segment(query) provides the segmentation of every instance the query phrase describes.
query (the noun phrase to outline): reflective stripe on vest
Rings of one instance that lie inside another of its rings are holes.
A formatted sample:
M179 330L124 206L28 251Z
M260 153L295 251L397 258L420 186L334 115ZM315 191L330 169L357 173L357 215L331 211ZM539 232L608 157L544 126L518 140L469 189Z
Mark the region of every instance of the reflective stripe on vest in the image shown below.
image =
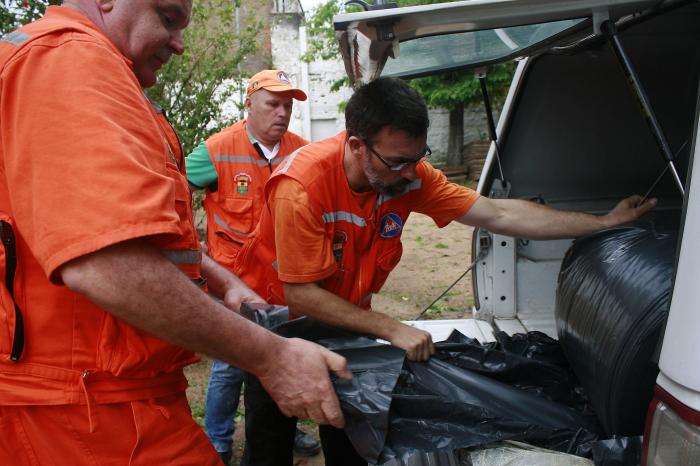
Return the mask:
M277 156L271 160L270 163L273 167L274 166L278 165L285 161L287 157L285 156Z
M376 206L379 206L385 202L395 198L399 197L408 193L411 191L421 189L422 183L422 179L416 179L404 187L404 189L402 192L390 195L384 194L379 195L376 202Z
M327 224L328 223L333 223L341 221L348 222L360 227L365 227L366 223L364 219L355 214L345 211L337 211L335 212L327 212L322 214L323 222Z
M287 171L298 154L301 148L299 148L287 157L287 159L285 165L281 168L279 170L280 173L283 173Z
M239 236L246 237L250 235L250 233L247 233L241 232L232 228L221 219L218 215L214 214L214 220L217 224L225 229L230 232L234 233Z
M0 37L0 41L6 42L12 44L16 46L20 46L32 37L24 32L19 31L15 31Z
M202 252L199 250L179 250L161 250L160 252L171 262L176 265L190 265L201 264L202 260Z
M260 166L274 165L278 165L284 161L285 157L276 157L269 161L266 159L256 159L250 156L246 155L215 155L214 159L218 162L241 163L245 163L252 164Z

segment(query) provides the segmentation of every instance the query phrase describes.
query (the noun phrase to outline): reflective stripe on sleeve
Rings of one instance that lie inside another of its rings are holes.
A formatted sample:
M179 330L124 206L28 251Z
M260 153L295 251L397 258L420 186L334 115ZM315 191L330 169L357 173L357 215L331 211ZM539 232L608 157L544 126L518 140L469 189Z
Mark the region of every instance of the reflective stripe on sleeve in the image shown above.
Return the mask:
M31 38L31 36L23 32L19 31L15 31L0 37L0 41L6 42L12 44L16 46L20 46L21 45Z
M191 264L189 265L197 264L201 264L202 260L202 252L199 250L161 250L161 252L168 260L174 264L178 265Z

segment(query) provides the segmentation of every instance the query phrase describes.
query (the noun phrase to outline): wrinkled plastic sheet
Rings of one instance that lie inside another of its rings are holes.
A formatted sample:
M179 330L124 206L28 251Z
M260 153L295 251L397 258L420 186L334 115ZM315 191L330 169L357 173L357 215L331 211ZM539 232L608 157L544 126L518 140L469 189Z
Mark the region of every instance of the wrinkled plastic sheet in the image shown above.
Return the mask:
M514 442L504 442L503 444L490 446L471 451L461 453L460 466L577 466L593 466L594 464L592 460L568 454L549 451Z
M406 361L402 350L359 336L353 336L302 318L280 326L275 331L285 336L295 336L315 341L346 357L354 378L350 381L333 380L346 420L346 433L360 455L372 464L393 464L410 465L415 458L428 452L442 452L446 454L461 449L485 445L502 440L517 440L548 449L564 452L573 452L596 441L599 435L599 427L594 416L585 410L585 401L578 391L568 368L559 364L563 359L556 341L543 334L535 333L513 339L502 333L498 337L500 343L483 345L456 332L445 342L437 343L437 354L427 362ZM503 347L520 348L521 354L505 351Z
M670 300L677 234L677 216L665 214L636 224L604 231L575 241L562 262L556 301L556 317L559 340L572 368L581 381L604 430L607 435L640 435L643 431L645 418L658 372L656 357Z

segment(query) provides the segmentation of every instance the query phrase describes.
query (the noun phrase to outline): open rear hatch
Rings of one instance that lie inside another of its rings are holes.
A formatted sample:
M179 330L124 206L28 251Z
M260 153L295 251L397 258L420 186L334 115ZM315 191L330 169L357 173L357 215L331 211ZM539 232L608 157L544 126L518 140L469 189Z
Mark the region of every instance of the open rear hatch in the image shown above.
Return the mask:
M601 23L609 19L614 20L652 8L664 2L657 0L473 0L338 15L334 17L334 24L347 74L353 82L368 82L382 75L409 78L438 73L465 69L531 55L558 42L573 41L577 34L593 34Z
M476 0L338 15L333 20L348 74L353 82L366 82L382 75L409 78L478 67L521 58L494 137L499 143L492 144L477 191L488 196L535 200L560 209L600 213L610 210L619 200L633 193L644 194L651 188L660 201L657 211L681 212L682 190L688 164L697 98L700 9L695 1ZM571 241L530 241L476 231L471 256L477 259L473 273L476 321L416 322L417 326L442 334L451 326L484 342L491 339L486 321L509 333L540 330L556 338L554 309L559 267Z

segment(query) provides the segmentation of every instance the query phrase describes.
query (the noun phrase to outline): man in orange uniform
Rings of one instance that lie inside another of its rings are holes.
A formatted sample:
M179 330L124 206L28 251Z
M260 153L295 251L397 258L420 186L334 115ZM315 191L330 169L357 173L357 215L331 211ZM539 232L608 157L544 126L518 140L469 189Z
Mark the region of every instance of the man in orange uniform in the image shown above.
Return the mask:
M141 90L156 83L156 71L174 54L183 53L182 31L190 20L191 0L69 0L60 7L50 7L42 19L0 38L0 167L0 237L3 243L0 268L4 280L0 291L0 465L108 465L221 464L218 456L191 416L185 393L183 367L197 360L193 350L233 363L258 376L284 412L342 426L343 421L328 375L329 368L347 378L344 359L307 342L279 338L233 313L243 301L260 301L260 297L200 251L193 223L188 189L177 139L165 120L151 106ZM228 307L216 303L202 289L208 280L209 291L221 298Z
M208 253L216 262L231 270L236 254L245 243L257 223L264 205L263 188L273 171L288 155L309 142L288 130L293 106L293 99L304 101L308 98L303 91L293 86L283 70L263 70L250 78L247 88L245 103L247 118L210 137L207 141L198 145L192 153L187 156L186 161L189 182L196 189L205 189L204 205L207 215L207 235Z
M201 143L186 159L188 179L193 188L206 190L204 204L207 215L207 244L210 257L231 271L236 254L247 240L258 220L264 205L263 188L273 171L288 155L309 142L288 130L294 99L303 101L308 98L303 91L294 87L283 70L263 70L249 79L245 103L247 118L210 137L205 143ZM222 361L213 360L208 388L205 415L205 427L207 434L225 464L229 464L232 453L232 439L235 429L235 415L237 410L244 376L243 371ZM298 430L295 436L295 451L302 456L311 456L320 452L320 445L313 438Z
M358 89L349 101L345 111L347 131L336 136L304 147L280 166L266 186L266 200L268 205L251 240L238 256L235 271L262 297L272 303L286 303L295 315L305 315L334 326L381 338L405 350L410 360L426 360L435 352L430 334L406 325L379 312L370 312L372 294L378 292L401 257L401 231L411 212L427 214L440 228L453 221L481 227L497 233L532 239L575 237L635 219L653 207L656 201L648 201L637 207L640 197L633 196L622 201L607 215L595 216L583 213L564 212L526 201L484 198L467 188L448 182L442 173L425 161L430 154L426 141L428 122L427 109L420 95L400 79L381 78ZM276 445L288 446L294 423L280 414L257 384L246 388L246 408L250 403L252 416L246 416L246 422L251 424L249 435L277 436ZM341 430L322 426L320 430L326 465L366 465L365 461L356 453ZM286 466L290 464L288 452L249 442L244 456L245 464Z

